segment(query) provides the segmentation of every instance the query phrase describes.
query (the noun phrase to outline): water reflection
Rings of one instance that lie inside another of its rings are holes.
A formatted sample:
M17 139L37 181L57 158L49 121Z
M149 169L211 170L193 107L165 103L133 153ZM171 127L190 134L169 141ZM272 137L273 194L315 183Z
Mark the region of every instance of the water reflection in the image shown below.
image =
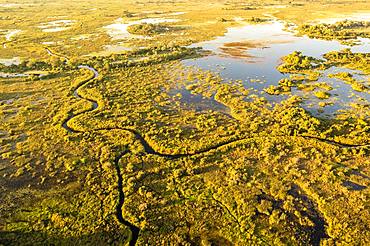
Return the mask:
M186 65L199 67L207 70L211 70L220 74L224 80L243 80L245 87L256 90L271 102L278 102L286 98L288 95L278 95L274 96L266 94L263 90L271 85L278 85L279 80L289 76L280 73L275 69L281 61L281 57L296 51L300 51L305 55L321 59L323 54L332 51L338 51L349 47L354 52L362 52L366 53L370 51L370 40L363 38L359 40L362 42L359 46L350 47L341 44L337 41L329 41L325 40L311 39L305 36L301 37L297 36L285 29L286 22L280 21L273 21L268 23L229 28L226 34L213 40L191 45L195 47L201 47L206 50L212 51L212 54L206 57L182 61ZM347 108L351 102L359 102L358 97L363 98L366 103L370 101L370 93L353 91L351 86L338 79L327 78L327 74L333 72L348 71L348 70L340 68L333 68L323 73L318 82L325 82L331 85L334 89L330 92L333 96L326 100L334 104L320 108L318 105L319 99L316 98L312 92L303 92L296 89L292 89L292 94L297 95L304 96L305 100L302 106L316 115L325 116L329 116L341 109ZM355 73L355 78L367 81L368 77L363 75L358 71L349 71ZM267 81L264 83L251 83L250 78L259 78Z
M189 91L184 88L183 89L170 91L169 95L177 98L175 99L180 102L182 107L182 108L186 108L193 109L196 111L205 111L212 110L228 114L231 113L228 111L230 111L227 107L211 98L204 97L200 95L191 94Z

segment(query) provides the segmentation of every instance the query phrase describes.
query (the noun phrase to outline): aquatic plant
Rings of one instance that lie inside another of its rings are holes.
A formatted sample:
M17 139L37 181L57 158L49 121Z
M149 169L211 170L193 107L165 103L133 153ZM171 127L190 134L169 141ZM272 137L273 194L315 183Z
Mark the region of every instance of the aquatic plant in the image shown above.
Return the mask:
M313 25L305 24L298 26L297 30L300 35L306 35L311 38L315 38L329 40L341 40L356 39L359 37L370 37L370 34L367 29L370 27L370 22L363 21L359 21L343 20L345 21L340 21L333 24L319 24ZM347 40L347 44L355 45L355 42L350 43L349 44Z
M331 95L327 92L323 91L315 91L314 94L317 98L322 99L328 99L330 96Z

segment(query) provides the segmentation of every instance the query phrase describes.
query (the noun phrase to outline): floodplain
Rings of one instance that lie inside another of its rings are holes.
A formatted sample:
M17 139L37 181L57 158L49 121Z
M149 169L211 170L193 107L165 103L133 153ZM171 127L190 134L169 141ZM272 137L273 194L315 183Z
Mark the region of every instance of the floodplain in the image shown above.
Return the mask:
M295 1L204 1L124 0L88 1L62 0L0 1L0 245L366 245L370 243L370 4L366 1L343 0Z

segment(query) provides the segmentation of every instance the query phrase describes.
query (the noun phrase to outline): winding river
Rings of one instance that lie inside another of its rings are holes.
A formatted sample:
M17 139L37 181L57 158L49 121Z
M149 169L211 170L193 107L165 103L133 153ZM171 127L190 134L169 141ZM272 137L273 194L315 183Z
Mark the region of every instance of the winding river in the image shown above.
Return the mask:
M92 131L121 130L127 131L133 134L138 141L143 145L146 154L151 154L170 159L175 159L192 156L204 153L235 143L240 142L244 140L262 138L260 137L248 137L240 139L235 139L220 143L217 144L209 148L191 153L169 154L159 152L152 148L148 142L142 134L134 129L119 127L92 129ZM130 246L134 246L139 238L140 228L127 220L125 220L122 214L122 209L125 199L125 195L123 191L123 179L119 164L120 159L130 151L126 150L118 155L114 160L114 166L116 170L117 176L119 200L116 209L116 216L119 222L130 228L131 234L131 238L129 244ZM86 69L92 72L93 75L81 83L73 92L73 96L80 100L86 100L92 104L91 108L75 114L71 114L66 118L62 124L62 127L70 133L81 133L85 132L73 128L68 125L69 121L74 118L85 113L97 110L99 106L98 101L84 97L79 92L80 88L98 77L99 75L98 71L92 67L85 65L79 65L78 69ZM312 139L339 147L344 148L358 148L369 147L370 144L357 145L345 144L326 139L321 138L314 136L290 136L296 138ZM69 59L67 57L54 53L49 49L46 48L48 54L55 56L61 57L67 60ZM320 234L326 235L325 231ZM287 136L279 136L282 137L289 137Z

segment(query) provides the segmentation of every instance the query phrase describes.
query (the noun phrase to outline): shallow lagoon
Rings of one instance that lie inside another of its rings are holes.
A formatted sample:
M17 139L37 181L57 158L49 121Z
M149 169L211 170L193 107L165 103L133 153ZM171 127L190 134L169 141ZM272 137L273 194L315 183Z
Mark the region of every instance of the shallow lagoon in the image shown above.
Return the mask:
M295 51L300 51L305 55L321 59L323 54L332 51L338 51L349 47L354 52L360 52L365 53L370 52L370 39L360 39L361 44L356 46L351 47L340 44L338 41L331 41L312 39L305 36L301 37L295 36L293 32L286 31L285 22L276 20L267 23L257 24L249 24L244 26L229 28L226 34L213 40L192 45L192 47L200 47L213 53L209 56L193 59L183 61L183 65L194 66L207 70L218 72L224 80L242 80L245 87L253 90L256 94L261 95L272 102L278 102L286 98L289 95L269 95L263 90L271 85L278 85L278 81L283 78L289 77L289 75L284 75L275 69L281 62L281 57L289 54ZM347 71L354 73L354 78L365 81L369 78L361 73L362 72L339 68L331 68L324 72L317 82L325 82L334 88L329 92L332 96L329 99L323 100L316 98L313 92L303 92L293 87L291 95L297 95L301 96L305 99L302 106L315 115L323 117L330 117L339 110L348 108L350 103L357 102L370 102L370 94L366 92L359 92L352 90L351 86L340 80L327 77L327 73ZM333 104L323 107L317 106L319 101L331 103ZM260 79L263 83L253 83L253 79Z

